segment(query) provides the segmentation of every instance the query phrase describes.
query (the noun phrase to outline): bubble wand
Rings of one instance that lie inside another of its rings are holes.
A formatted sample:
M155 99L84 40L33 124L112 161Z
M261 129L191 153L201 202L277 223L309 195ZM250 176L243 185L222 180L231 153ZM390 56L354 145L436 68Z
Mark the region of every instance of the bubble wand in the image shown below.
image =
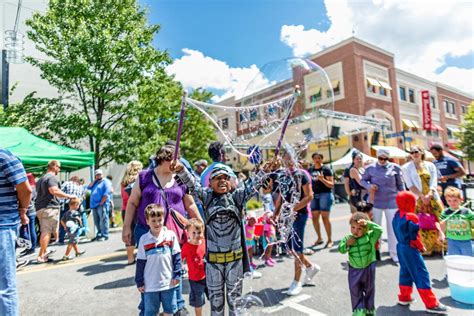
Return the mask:
M177 134L175 146L175 150L173 160L177 161L178 157L180 142L184 120L185 108L187 92L183 90L183 93L180 111L179 121Z
M292 102L291 103L289 107L288 112L285 118L279 138L276 146L275 151L274 157L277 157L279 153L285 133L289 122L289 119L291 115L293 107L296 101L296 99L300 94L299 86L297 84L294 89L293 98L288 102Z

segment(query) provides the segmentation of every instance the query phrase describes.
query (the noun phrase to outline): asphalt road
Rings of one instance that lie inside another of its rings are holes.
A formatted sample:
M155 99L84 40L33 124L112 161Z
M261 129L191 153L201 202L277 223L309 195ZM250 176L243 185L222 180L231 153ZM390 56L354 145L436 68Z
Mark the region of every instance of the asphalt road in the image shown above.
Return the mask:
M80 247L87 251L84 256L66 263L58 262L39 265L32 263L18 272L18 282L21 315L136 315L139 296L134 283L135 266L127 266L124 247L121 241L120 230L115 230L108 241L81 244ZM263 266L257 270L263 274L261 279L245 280L244 285L244 293L251 292L261 298L264 304L262 315L351 315L351 307L347 278L346 255L339 254L336 248L319 250L308 258L321 266L321 270L314 279L314 284L305 286L301 294L289 298L284 292L288 287L292 279L293 269L293 259L286 257L277 257L277 265L271 268ZM416 293L416 302L409 307L397 306L398 278L399 266L393 265L386 252L383 255L383 261L378 264L376 275L376 306L378 315L425 315L423 303ZM444 264L441 257L434 257L426 260L435 293L442 303L450 307L450 315L474 315L474 306L463 305L451 299L448 285L444 277ZM346 205L338 204L332 214L334 240L339 240L349 232L349 210ZM315 241L315 233L309 220L307 225L306 246ZM62 258L66 246L51 246L57 250L53 258L58 259ZM187 301L189 292L188 281L184 281L183 292ZM209 315L209 304L205 304L204 315ZM385 243L381 250L386 251Z

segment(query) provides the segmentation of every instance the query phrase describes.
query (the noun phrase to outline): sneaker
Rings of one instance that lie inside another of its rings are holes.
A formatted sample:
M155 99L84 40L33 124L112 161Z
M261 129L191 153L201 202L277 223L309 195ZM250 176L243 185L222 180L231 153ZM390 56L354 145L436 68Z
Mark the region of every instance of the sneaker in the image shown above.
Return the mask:
M189 311L184 307L183 308L179 310L175 313L174 312L173 316L186 316L190 315Z
M267 259L266 261L265 259L265 264L270 267L274 267L275 263L273 262L269 259Z
M104 237L100 237L95 240L101 242L99 241L104 241L107 239Z
M301 282L299 282L293 281L289 288L287 292L288 295L293 296L298 295L302 290L302 286Z
M33 249L26 249L20 253L20 257L27 256L35 253L35 250Z
M433 308L427 308L426 311L427 313L436 314L440 314L447 315L448 313L448 308L444 305L440 303L439 304L439 305Z
M275 265L276 263L275 259L274 261L273 258L269 257L271 258L268 258L269 261Z
M76 253L76 257L83 256L81 255L85 254L86 251L85 250L81 250L83 251L78 251L80 252Z
M258 279L262 277L262 273L259 272L255 270L254 270L250 273L252 273L252 278L254 279Z
M67 261L72 260L69 256L63 256L62 261Z
M16 264L16 268L17 270L22 268L29 264L30 261L28 260L24 260L22 261L17 261Z
M310 267L305 269L306 273L305 275L304 284L308 284L313 278L320 270L320 267L316 264L312 263L314 264Z
M407 306L415 302L416 300L412 298L411 300L407 301L401 301L399 298L398 303L398 304L403 306Z

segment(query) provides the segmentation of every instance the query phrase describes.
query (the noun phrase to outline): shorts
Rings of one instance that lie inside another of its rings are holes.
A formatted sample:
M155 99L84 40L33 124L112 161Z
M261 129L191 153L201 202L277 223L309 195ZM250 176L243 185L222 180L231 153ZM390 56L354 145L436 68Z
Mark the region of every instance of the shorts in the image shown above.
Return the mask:
M255 241L254 239L248 240L246 238L246 245L247 249L250 249L254 247L255 245Z
M205 304L205 299L208 295L207 288L206 279L202 279L204 280L197 281L189 280L190 287L189 304L191 306L196 308L201 307Z
M176 292L179 287L175 287L170 289L156 292L145 292L144 295L145 316L152 315L156 315L160 312L160 307L162 304L164 313L172 314L176 313L178 309L177 306L177 297Z
M303 253L304 245L304 234L305 230L306 222L308 218L308 213L305 211L298 213L293 223L293 233L288 242L288 247L298 254L299 254Z
M334 197L333 193L317 193L319 194L315 194L310 206L312 211L330 211L334 202Z
M58 231L59 225L59 214L60 210L55 208L44 208L37 211L37 217L39 221L40 227L40 232L43 234L49 234L54 233Z

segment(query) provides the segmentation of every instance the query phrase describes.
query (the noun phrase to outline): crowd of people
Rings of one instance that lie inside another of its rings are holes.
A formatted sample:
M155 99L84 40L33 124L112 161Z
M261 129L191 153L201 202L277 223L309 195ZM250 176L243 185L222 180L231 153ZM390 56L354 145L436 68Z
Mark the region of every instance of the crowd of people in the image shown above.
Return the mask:
M160 310L166 314L186 315L185 300L182 293L183 276L187 273L191 291L188 304L195 309L196 315L200 315L207 296L212 315L224 315L226 304L230 314L234 313L233 303L242 293L244 274L250 272L254 278L260 277L253 259L257 239L263 246L262 258L269 268L275 265L272 255L275 244L294 257L294 274L286 294L298 295L305 283L311 282L321 268L307 256L313 253L316 246L333 247L330 216L334 201L335 176L330 167L323 165L324 157L319 153L312 153L313 166L307 167L288 150L282 156L263 163L246 177L237 176L226 163L225 150L221 143L213 142L207 152L213 161L208 167L206 159L198 160L193 167L182 157L174 161L175 149L171 142L159 148L146 169L140 161L130 161L120 183L123 221L122 238L126 246L128 265L136 265L135 281L141 296L139 307L140 315L156 315ZM422 257L445 251L449 254L472 256L472 211L462 206L461 178L466 174L458 161L444 155L442 146L434 145L429 149L435 158L433 162L425 160L425 151L417 146L411 147L408 162L402 166L392 162L388 150L377 150L377 161L365 165L361 153L354 151L352 164L343 173L351 213L350 232L338 245L339 252L349 254L349 285L354 315L375 315L374 297L376 261L381 260L380 247L382 232L382 216L386 217L389 257L400 266L398 304L407 305L412 302L412 284L416 286L429 313L446 313L447 308L437 300L431 289L428 272ZM16 264L15 243L18 227L21 237L32 244L21 255L35 254L37 239L34 223L37 216L40 227L38 263L49 262L53 250L49 248L52 235L58 243L69 243L62 260L70 260L72 249L77 257L84 254L77 244L90 229L87 224L88 209L92 212L96 233L94 241L108 240L113 210L112 185L100 169L95 170L93 182L86 186L74 175L60 186L58 176L61 166L60 161L50 160L46 172L37 180L25 171L19 160L6 149L0 152L0 186L2 193L0 208L0 242L5 252L1 260L2 273L0 314L16 315L18 311L15 277ZM257 194L262 197L264 209L261 214L246 210L246 203ZM307 248L304 239L306 224L310 216L317 237ZM325 241L320 229L320 218L326 231ZM285 230L291 225L291 235Z

